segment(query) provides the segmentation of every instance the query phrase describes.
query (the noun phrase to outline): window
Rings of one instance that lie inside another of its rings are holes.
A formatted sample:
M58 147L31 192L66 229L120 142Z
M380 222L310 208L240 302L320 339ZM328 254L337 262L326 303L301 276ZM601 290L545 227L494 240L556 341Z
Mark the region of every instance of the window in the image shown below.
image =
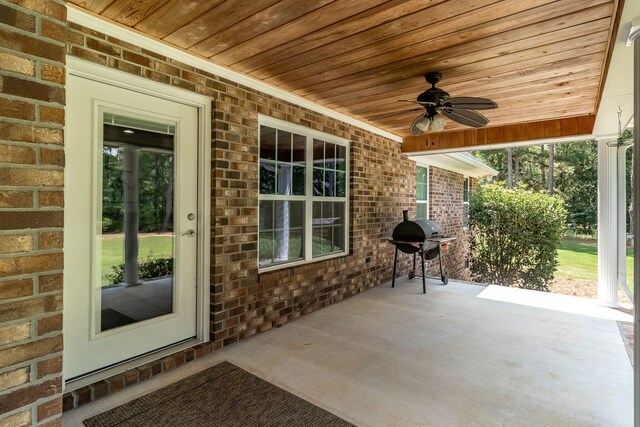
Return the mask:
M465 176L463 186L463 228L467 228L469 224L469 192L470 194L469 178Z
M260 161L259 165L260 181L259 210L259 268L265 270L344 255L348 252L348 198L348 141L300 126L260 116Z
M428 219L429 204L428 200L429 192L429 183L428 179L429 171L429 167L417 166L416 171L416 219Z

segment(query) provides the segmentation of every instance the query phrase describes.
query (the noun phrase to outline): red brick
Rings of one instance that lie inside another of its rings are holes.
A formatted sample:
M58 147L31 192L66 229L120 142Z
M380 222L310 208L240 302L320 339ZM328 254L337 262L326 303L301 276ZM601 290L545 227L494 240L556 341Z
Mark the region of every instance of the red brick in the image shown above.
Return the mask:
M0 163L8 163L28 165L34 165L36 162L36 157L35 150L29 147L20 146L12 145L0 144Z
M63 211L9 211L7 212L0 212L0 230L4 229L9 230L16 230L32 228L55 227L63 227Z
M5 52L0 52L0 70L8 71L25 75L30 76L35 76L35 62L29 59L18 56L17 55Z
M106 56L94 52L77 46L71 46L70 52L72 56L74 56L92 62L103 65L107 65L107 60Z
M37 325L38 335L41 336L53 332L62 332L62 314L57 314L57 315L46 317L38 320Z
M54 123L64 125L65 123L65 113L64 109L60 108L53 107L41 105L39 106L40 116L40 121L45 122Z
M45 165L64 166L65 162L64 150L53 150L41 149L41 164Z
M93 400L92 390L89 386L85 386L74 391L77 397L76 400L77 405L80 406L84 404L89 403Z
M29 169L22 168L4 168L0 170L0 185L34 186L41 187L62 187L64 184L64 172L57 170Z
M0 97L0 116L24 120L28 120L32 121L35 120L35 105L32 103ZM4 158L0 153L0 159Z
M58 356L60 355L41 361L37 362L37 378L40 379L46 376L51 375L58 374L62 372L62 356Z
M33 279L23 279L19 280L0 281L0 300L4 300L8 299L24 297L33 295Z
M64 67L47 63L43 63L41 67L41 77L43 80L63 85L65 84L66 76Z
M61 392L62 388L61 379L59 378L48 380L42 383L19 389L7 394L0 395L0 413L5 413L24 406L31 404L40 399L48 397Z
M58 22L42 19L42 28L41 32L42 36L61 42L66 42L66 27Z
M169 356L167 357L166 357L161 360L163 369L163 373L171 370L175 367L175 361L173 357Z
M49 312L62 311L62 296L58 294L59 295L54 295L11 302L6 302L0 305L0 322L22 319L43 313ZM0 363L3 361L0 357Z
M63 2L57 2L49 0L48 1L36 0L6 0L9 2L20 6L24 8L38 12L52 19L63 22L66 22L66 9Z
M74 394L72 392L68 392L63 395L63 411L67 411L72 409L76 407L75 398Z
M0 4L0 23L15 27L22 30L33 33L36 29L36 25L35 16L23 12L13 8L11 8L4 4Z
M132 369L126 371L122 373L123 379L124 377L124 382L127 387L138 383L138 371L134 369Z
M39 241L38 248L41 250L58 249L62 249L63 245L63 232L41 232L39 236Z
M29 410L14 414L4 418L0 419L0 427L28 427L32 426L31 417L31 411Z
M40 190L39 193L39 203L41 207L64 207L64 193L61 191L44 191Z
M122 50L118 47L103 41L92 38L86 38L86 44L87 48L96 51L103 53L110 56L120 56Z
M107 382L103 380L102 380L91 385L91 388L93 388L93 399L96 400L100 398L105 397L109 395L109 386Z
M56 291L59 291L63 289L63 274L53 274L51 275L45 275L39 277L39 292L44 293Z
M38 405L37 410L37 418L38 422L42 421L46 419L62 413L62 396L58 396L58 397Z
M125 384L124 379L122 375L115 375L106 379L105 380L109 385L110 394L113 394L121 390L125 387Z
M53 353L62 351L62 335L53 337L31 342L0 350L0 367L3 368L8 366Z
M63 130L58 128L53 128L14 123L5 122L0 124L0 139L12 141L41 144L45 144L62 145L64 140Z
M23 385L28 383L30 379L30 367L26 366L28 367L23 367L2 373L0 375L0 392L3 392L12 388Z
M52 102L64 105L65 101L65 93L64 88L52 85L6 75L4 76L0 76L0 85L4 94L50 102Z
M29 234L14 234L12 235L3 235L0 239L0 253L8 253L25 252L32 251L34 247L33 244L33 236Z
M22 191L4 190L0 190L0 208L28 208L33 207L33 191Z

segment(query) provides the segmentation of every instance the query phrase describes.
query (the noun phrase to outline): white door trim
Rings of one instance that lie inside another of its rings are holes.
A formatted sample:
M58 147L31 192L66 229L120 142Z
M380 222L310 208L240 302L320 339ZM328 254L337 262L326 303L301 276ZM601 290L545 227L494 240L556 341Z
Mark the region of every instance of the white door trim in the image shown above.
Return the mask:
M210 242L211 164L211 99L201 95L112 69L67 56L67 74L76 76L120 87L144 94L153 96L195 107L198 111L198 129L197 133L199 145L198 162L198 191L197 200L199 213L198 218L198 251L196 326L196 337L199 342L209 342L209 312Z

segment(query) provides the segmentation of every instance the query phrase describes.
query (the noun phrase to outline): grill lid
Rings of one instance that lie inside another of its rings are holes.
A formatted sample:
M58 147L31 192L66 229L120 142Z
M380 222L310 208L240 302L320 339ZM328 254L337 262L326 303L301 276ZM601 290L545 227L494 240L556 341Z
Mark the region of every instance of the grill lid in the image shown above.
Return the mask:
M418 220L410 221L406 220L398 224L393 230L392 237L394 241L405 242L423 242L427 239L433 238L442 237L442 227L436 222L428 220Z

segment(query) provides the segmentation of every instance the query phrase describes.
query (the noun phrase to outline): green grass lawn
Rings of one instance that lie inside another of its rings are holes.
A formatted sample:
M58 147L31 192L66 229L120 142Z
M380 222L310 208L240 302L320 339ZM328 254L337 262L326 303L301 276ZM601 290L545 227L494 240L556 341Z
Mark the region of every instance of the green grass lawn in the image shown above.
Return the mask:
M568 277L576 279L591 280L597 280L597 241L589 239L584 239L564 238L558 251L558 267L556 273L556 277ZM628 248L626 253L627 275L627 282L631 288L633 284L633 248Z
M173 257L173 235L151 235L139 234L139 259L154 258L164 258ZM113 267L123 262L124 250L123 235L104 235L102 239L102 283L104 287L109 284L106 276L112 273L112 267Z

